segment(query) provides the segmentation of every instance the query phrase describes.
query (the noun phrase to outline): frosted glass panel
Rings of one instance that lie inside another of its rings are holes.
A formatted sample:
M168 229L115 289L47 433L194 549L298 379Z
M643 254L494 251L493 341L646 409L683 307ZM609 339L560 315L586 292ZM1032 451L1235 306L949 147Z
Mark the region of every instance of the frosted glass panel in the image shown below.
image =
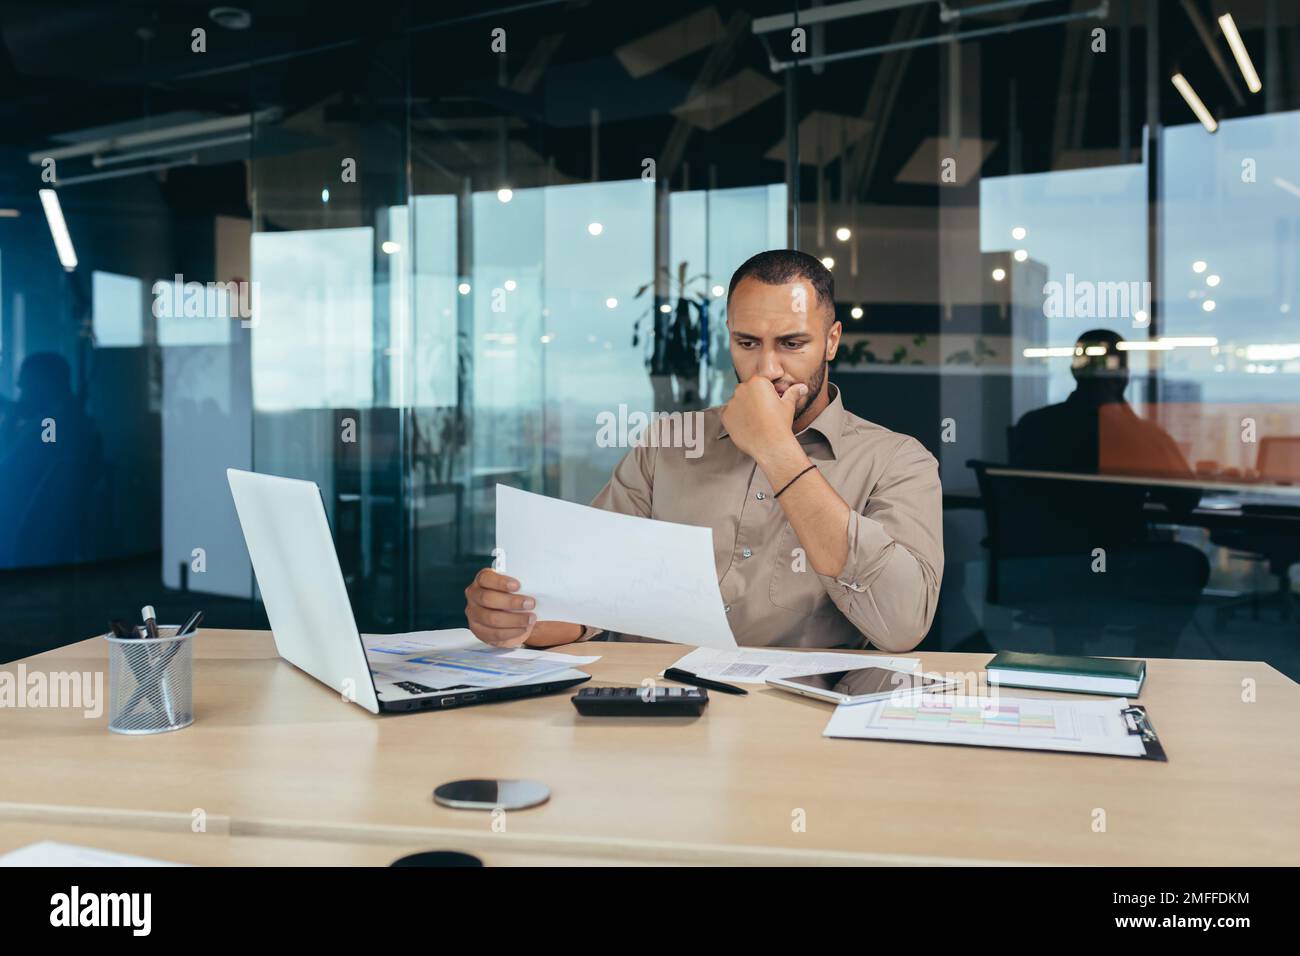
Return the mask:
M565 499L586 502L599 490L626 449L598 447L595 440L599 412L614 411L624 402L631 408L649 409L652 393L641 350L631 345L634 317L652 307L651 292L635 300L636 290L652 278L654 265L654 185L635 180L547 188L546 192L544 257L545 307L544 322L548 445L559 444L560 487L547 490ZM592 236L589 224L599 223L601 234ZM618 302L612 310L606 302L612 298Z
M989 178L980 180L979 228L981 253L1026 251L1028 261L1046 270L1044 287L1031 290L1032 302L1046 302L1049 282L1058 284L1061 294L1072 306L1064 315L1048 309L1043 316L1046 345L1058 346L1072 345L1080 333L1098 327L1110 328L1124 337L1146 339L1150 305L1147 262L1147 173L1145 165L1133 164ZM1013 355L1011 364L1028 374L1047 374L1046 402L1062 401L1075 388L1067 360L1026 365L1021 354ZM1075 288L1095 291L1097 308L1086 314L1074 313ZM1131 363L1136 375L1145 372L1146 355L1135 355ZM1109 289L1123 290L1123 296L1109 297ZM1029 410L1017 400L1016 414ZM1035 331L1030 344L1040 345Z
M1300 111L1223 121L1212 137L1198 124L1170 128L1164 132L1162 285L1164 316L1161 332L1171 336L1217 338L1216 350L1179 350L1172 370L1196 382L1197 397L1206 402L1294 401L1300 369L1300 334L1295 326L1300 307L1300 165Z
M1049 281L1064 282L1068 273L1077 281L1100 282L1143 281L1147 280L1146 167L1141 165L1125 165L981 179L980 186L980 250L985 253L1024 249L1032 260L1047 266ZM1054 341L1085 329L1050 328ZM1011 232L1018 227L1025 230L1024 239L1016 239Z
M92 274L92 321L96 347L140 347L143 343L144 293L143 282L138 278L94 270Z
M259 310L254 317L252 363L254 406L257 411L370 407L374 400L373 333L373 228L361 228L254 234L252 238L252 274L257 286Z

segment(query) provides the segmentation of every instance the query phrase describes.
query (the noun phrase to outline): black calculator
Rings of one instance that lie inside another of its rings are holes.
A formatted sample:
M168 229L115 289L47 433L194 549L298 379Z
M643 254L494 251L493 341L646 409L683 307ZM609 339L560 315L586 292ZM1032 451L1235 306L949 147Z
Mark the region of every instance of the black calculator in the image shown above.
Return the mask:
M579 690L571 699L578 712L586 716L693 717L701 715L708 702L708 692L704 688L656 687L590 687Z

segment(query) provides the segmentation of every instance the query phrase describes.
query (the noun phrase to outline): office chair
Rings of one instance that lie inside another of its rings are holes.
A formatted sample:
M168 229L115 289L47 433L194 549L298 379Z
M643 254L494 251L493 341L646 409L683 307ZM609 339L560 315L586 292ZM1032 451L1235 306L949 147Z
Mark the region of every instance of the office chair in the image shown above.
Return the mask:
M1064 526L1070 522L1052 507L1052 501L1069 497L1071 488L1082 483L1053 479L1038 479L988 474L987 469L999 465L972 459L966 463L975 473L986 520L986 537L980 542L990 552L985 598L988 603L1007 607L1017 612L1016 621L1060 630L1077 624L1080 607L1090 596L1070 592L1063 579L1052 576L1052 563L1087 554Z
M1222 628L1234 611L1244 606L1250 606L1252 618L1258 620L1261 606L1276 607L1283 622L1300 619L1300 598L1291 589L1290 568L1300 562L1300 537L1295 534L1292 526L1279 523L1277 529L1222 529L1211 532L1211 542L1252 560L1267 562L1269 571L1277 580L1277 588L1267 595L1255 592L1228 600L1215 609L1216 627ZM1292 484L1300 479L1300 436L1276 436L1261 438L1256 467L1263 481L1279 484ZM1300 507L1280 504L1244 504L1241 509L1243 517L1300 517Z
M988 474L995 465L975 460L966 463L976 472L989 533L982 543L990 550L986 601L1015 610L1017 622L1051 628L1057 653L1085 653L1085 642L1114 627L1134 636L1140 653L1172 657L1187 622L1193 623L1198 598L1208 578L1209 567L1203 552L1187 544L1148 539L1140 509L1145 492L1139 487L1072 480L1068 477L1031 477ZM1094 572L1092 563L1097 546L1106 549L1107 573Z

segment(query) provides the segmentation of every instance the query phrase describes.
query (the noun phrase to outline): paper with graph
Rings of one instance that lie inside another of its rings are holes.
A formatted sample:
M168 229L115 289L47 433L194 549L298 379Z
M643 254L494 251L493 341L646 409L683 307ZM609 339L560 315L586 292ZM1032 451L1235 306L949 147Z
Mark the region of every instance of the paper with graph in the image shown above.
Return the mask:
M1117 698L1099 701L1014 698L1002 696L974 697L953 695L912 693L881 701L837 707L823 733L828 736L1048 750L1142 757L1147 755L1141 736L1134 733L1130 721L1123 712L1129 708L1127 699Z
M599 655L583 656L526 648L507 649L485 646L470 630L461 628L382 635L362 634L362 640L372 674L378 679L394 683L412 681L437 689L465 686L492 688L535 680L543 676L599 660Z
M521 582L521 593L535 597L537 619L568 621L633 635L705 647L732 648L737 646L726 618L715 571L711 529L623 515L497 485L497 569Z

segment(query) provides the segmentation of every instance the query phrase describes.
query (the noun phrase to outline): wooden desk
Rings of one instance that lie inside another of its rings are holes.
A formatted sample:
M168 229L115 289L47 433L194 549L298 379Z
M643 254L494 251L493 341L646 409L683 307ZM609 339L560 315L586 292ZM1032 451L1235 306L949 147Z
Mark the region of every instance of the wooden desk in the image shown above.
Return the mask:
M460 849L510 860L640 863L936 863L987 862L1161 865L1300 864L1300 687L1264 663L1152 660L1143 696L1171 759L1163 763L1106 757L822 738L830 706L764 688L744 697L715 694L701 719L581 719L564 694L440 712L373 717L277 658L268 632L203 631L196 640L196 723L183 731L148 737L120 737L75 709L0 710L0 823L22 824L37 835L42 825L172 832L181 848L195 808L206 812L208 833L236 840L209 859L235 861L245 837L286 842L309 863L356 845L379 848L364 861L385 862L414 848ZM493 832L491 814L442 809L430 800L433 787L446 780L482 776L533 777L550 785L554 797L543 807L506 814L504 832ZM638 684L687 650L675 645L595 643L576 650L604 655L587 668L599 683ZM23 661L29 671L103 670L105 643L96 638ZM928 670L978 672L988 654L919 654ZM1242 703L1242 681L1254 680L1257 703ZM1097 808L1106 811L1106 832L1093 832ZM791 826L800 810L807 828Z
M415 835L404 842L372 843L252 836L234 836L214 832L193 833L188 826L165 829L126 825L107 826L90 823L50 822L49 807L31 822L16 822L19 815L11 805L7 808L8 822L0 822L0 855L42 841L49 840L181 864L213 866L389 866L397 859L410 853L453 848ZM612 858L510 850L503 840L494 845L487 845L474 853L488 866L611 866L622 862Z

